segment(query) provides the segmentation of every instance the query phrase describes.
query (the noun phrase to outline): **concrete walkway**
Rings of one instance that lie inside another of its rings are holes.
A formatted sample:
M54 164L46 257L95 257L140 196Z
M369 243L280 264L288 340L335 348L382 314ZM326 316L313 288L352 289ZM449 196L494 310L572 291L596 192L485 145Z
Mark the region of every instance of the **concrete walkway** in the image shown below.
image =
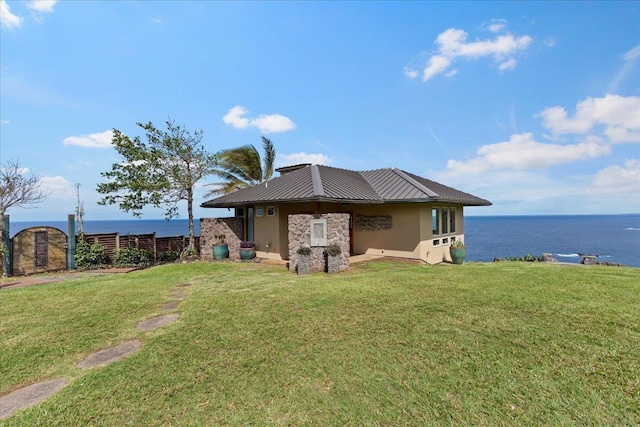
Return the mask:
M63 388L67 385L67 379L59 378L34 384L18 389L0 397L0 421L18 411L27 408L43 401ZM121 360L141 348L144 343L140 340L129 340L119 345L92 353L75 366L85 369L96 367L102 367L114 362ZM145 332L168 326L179 318L179 313L167 313L167 314L140 321L136 326L138 330ZM170 311L176 309L186 297L185 288L191 284L183 284L175 286L169 295L172 300L163 304L162 311ZM52 283L45 281L30 283L33 284ZM22 284L23 287L31 284Z

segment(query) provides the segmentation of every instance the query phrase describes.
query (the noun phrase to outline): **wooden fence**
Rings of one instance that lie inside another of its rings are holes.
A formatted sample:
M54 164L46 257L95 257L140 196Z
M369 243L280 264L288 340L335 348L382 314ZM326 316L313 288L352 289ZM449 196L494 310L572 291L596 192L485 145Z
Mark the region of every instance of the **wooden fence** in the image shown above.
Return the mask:
M148 250L154 254L154 261L158 260L162 254L171 251L176 252L180 252L188 246L189 240L188 236L156 237L155 233L134 235L121 235L118 233L104 233L100 234L84 234L83 239L90 244L98 243L103 246L109 263L111 263L117 250L122 248L133 247L137 249ZM195 246L199 253L199 237L195 237ZM80 240L79 235L75 239Z

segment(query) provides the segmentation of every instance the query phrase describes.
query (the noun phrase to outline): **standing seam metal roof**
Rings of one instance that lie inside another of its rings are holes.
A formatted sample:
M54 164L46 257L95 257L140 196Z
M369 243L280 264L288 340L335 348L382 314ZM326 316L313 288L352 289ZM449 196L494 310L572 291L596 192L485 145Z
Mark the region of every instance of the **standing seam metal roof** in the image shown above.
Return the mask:
M360 172L319 165L312 165L295 170L263 183L228 194L203 203L201 207L230 207L256 203L276 203L312 201L321 201L355 203L443 202L458 203L469 206L492 205L488 201L441 184L395 168L387 168Z

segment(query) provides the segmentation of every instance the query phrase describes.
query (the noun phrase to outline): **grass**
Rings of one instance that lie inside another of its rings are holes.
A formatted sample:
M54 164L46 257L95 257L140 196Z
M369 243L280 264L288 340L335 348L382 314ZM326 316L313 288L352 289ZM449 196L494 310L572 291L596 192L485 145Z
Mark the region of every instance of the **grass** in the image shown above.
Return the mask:
M2 425L296 425L340 426L349 425L639 425L640 413L640 268L584 267L526 263L472 263L459 266L426 266L393 262L371 262L337 275L313 274L299 278L280 267L245 263L198 263L163 266L122 275L74 280L64 283L0 291L0 337L2 341L0 394L41 380L66 377L70 385L46 401L6 418ZM176 284L189 283L177 323L152 332L137 331L135 323L158 314ZM135 338L144 341L142 349L125 359L102 368L80 370L74 365L90 353Z

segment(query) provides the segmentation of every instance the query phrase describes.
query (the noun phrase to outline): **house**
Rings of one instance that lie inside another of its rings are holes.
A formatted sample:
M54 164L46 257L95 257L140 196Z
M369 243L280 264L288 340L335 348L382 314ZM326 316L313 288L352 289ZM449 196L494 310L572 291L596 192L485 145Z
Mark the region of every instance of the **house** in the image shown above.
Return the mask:
M236 216L225 219L201 219L201 247L206 255L206 246L212 244L213 234L230 236L235 240L252 240L256 242L257 257L291 261L292 269L298 246L311 246L317 252L329 243L341 244L347 260L350 254L370 254L421 260L430 264L450 260L448 246L455 240L464 240L464 206L490 206L489 201L395 168L388 168L366 171L354 171L319 165L302 164L276 169L281 175L266 182L219 197L201 204L205 208L233 208ZM230 244L229 250L232 255L235 248Z

